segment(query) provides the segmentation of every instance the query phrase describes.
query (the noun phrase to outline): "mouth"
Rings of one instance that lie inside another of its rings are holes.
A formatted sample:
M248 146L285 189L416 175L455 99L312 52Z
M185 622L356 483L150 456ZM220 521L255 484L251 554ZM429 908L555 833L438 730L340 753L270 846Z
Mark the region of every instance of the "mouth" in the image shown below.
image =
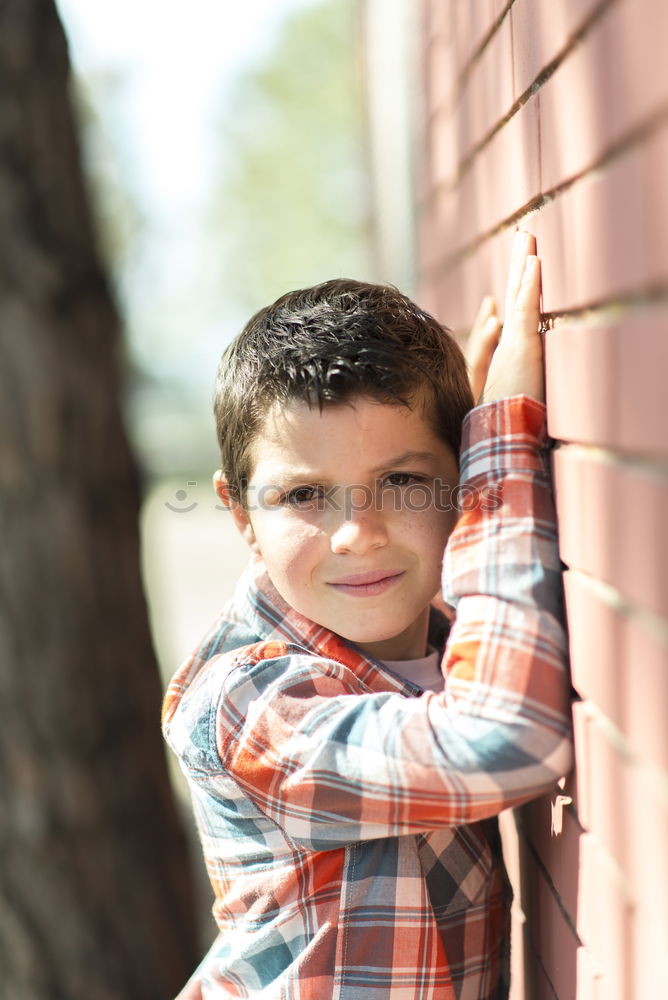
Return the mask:
M361 597L366 596L374 596L387 590L404 575L404 571L371 571L363 573L352 574L335 581L328 582L328 586L339 592Z

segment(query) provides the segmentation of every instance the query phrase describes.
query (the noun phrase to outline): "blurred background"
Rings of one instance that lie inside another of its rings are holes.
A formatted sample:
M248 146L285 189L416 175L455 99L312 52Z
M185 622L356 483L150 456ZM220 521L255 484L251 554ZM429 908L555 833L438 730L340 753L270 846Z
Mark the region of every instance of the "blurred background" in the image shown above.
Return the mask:
M205 629L233 585L246 550L216 502L210 479L218 464L211 405L214 376L221 351L254 312L287 290L345 273L370 278L376 273L372 253L368 162L363 141L362 83L359 52L359 11L354 0L263 0L239 6L199 0L194 9L157 0L96 5L79 0L58 0L76 73L75 87L86 165L100 237L124 323L127 372L125 416L142 474L144 502L142 510L143 563L155 639L164 676L168 677Z
M219 355L252 314L286 291L338 276L391 281L411 293L415 276L410 50L415 11L403 0L250 0L246 4L166 0L5 0L0 6L0 708L0 995L9 999L164 1000L178 993L214 936L210 892L180 776L160 737L160 705L165 684L225 603L246 560L246 548L217 504L210 480L219 463L210 403Z
M233 589L249 552L213 493L211 476L219 464L211 408L213 381L221 351L254 312L288 290L345 274L376 281L385 267L374 250L371 153L366 128L363 8L354 0L262 0L238 6L201 0L193 7L153 0L96 5L80 0L58 0L74 70L73 93L96 229L122 321L124 362L123 417L141 475L141 562L153 638L164 687L177 666L195 646ZM201 893L199 920L203 948L212 937L211 896L189 814L189 796L171 754L168 763L192 843L192 864Z
M73 91L97 230L123 321L126 375L124 413L143 483L142 532L143 565L154 637L164 678L169 677L229 594L247 552L212 493L211 477L218 464L211 408L213 379L221 351L254 312L288 290L342 275L397 282L411 292L412 274L409 164L401 140L408 121L402 72L406 12L397 4L394 17L383 17L383 34L396 33L391 47L379 46L387 66L372 66L373 52L364 50L365 20L375 13L354 0L259 0L241 6L198 0L194 8L151 0L95 5L82 0L58 0L75 72ZM374 219L372 136L366 128L371 67L382 87L391 139L378 137L395 162L384 168L391 184L396 250L380 252Z
M249 0L237 6L218 0L114 0L1 0L0 28L0 996L13 1000L165 1000L179 992L214 934L198 848L190 843L188 805L174 796L158 722L163 686L228 596L246 553L209 486L218 461L211 412L212 381L221 352L252 312L288 289L342 274L393 282L465 338L484 293L502 300L509 248L518 223L536 233L542 261L548 416L570 639L576 768L565 787L501 818L514 887L513 1000L600 997L622 1000L668 995L668 610L668 463L666 395L668 292L668 74L665 57L668 7L662 0L474 0Z

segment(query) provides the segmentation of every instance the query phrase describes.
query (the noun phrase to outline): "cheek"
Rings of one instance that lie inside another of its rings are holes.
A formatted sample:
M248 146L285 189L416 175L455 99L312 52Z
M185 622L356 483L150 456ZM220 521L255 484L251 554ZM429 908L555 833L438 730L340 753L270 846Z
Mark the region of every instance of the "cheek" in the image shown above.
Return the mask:
M443 548L456 522L456 511L442 510L430 506L423 510L407 512L402 523L398 525L398 531L405 534L408 544L413 540L420 546Z
M319 554L322 546L321 533L314 527L277 518L273 520L269 514L256 529L256 535L262 556L274 584L285 597L285 590L296 591L309 583L312 570L317 564Z
M422 512L419 516L415 516L412 525L406 527L405 536L408 540L407 544L412 547L427 575L434 580L438 587L440 582L444 550L450 534L454 527L457 515L453 512L432 511Z

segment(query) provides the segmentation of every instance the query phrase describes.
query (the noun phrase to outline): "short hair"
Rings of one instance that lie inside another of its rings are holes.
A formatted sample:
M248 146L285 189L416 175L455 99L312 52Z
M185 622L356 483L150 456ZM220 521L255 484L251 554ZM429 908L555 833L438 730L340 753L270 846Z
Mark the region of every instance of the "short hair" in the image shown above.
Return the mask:
M300 402L321 408L366 397L385 403L410 407L423 397L426 415L439 437L450 446L456 459L459 454L462 420L474 404L463 353L447 328L392 286L366 283L350 279L335 279L304 289L292 291L256 313L222 355L216 379L214 409L222 468L232 496L244 504L249 480L252 475L252 446L272 405Z

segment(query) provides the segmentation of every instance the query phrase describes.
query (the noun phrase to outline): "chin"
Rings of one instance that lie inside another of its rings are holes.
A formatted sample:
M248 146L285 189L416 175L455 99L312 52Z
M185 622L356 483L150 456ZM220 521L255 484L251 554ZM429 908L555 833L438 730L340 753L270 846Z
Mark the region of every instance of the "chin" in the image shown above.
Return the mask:
M402 633L403 628L397 631L395 627L375 630L363 629L356 630L348 628L338 633L341 636L351 642L359 645L383 642L393 639Z

